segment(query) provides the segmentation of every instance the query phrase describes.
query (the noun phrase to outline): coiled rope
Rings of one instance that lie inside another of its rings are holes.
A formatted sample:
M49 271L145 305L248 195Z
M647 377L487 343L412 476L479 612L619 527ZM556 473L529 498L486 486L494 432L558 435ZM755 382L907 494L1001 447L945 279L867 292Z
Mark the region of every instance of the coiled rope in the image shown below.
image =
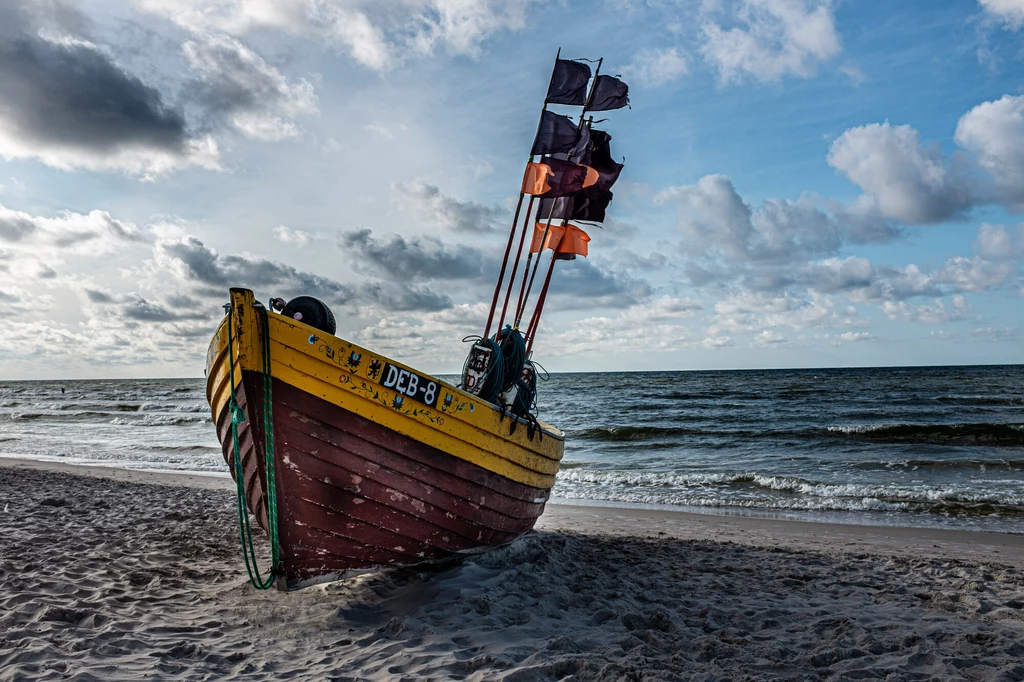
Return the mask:
M510 325L506 326L496 334L494 338L501 348L503 363L503 373L502 392L507 391L520 379L526 359L526 342L518 329L513 329Z
M475 346L485 347L491 350L489 364L482 377L479 390L474 393L483 400L496 404L504 386L504 362L501 345L492 338L488 338L473 336L468 336L463 339L463 342L473 341ZM464 364L462 376L466 378L472 354L472 350ZM472 391L464 386L460 385L462 389Z
M270 334L266 308L259 307L263 331L261 336L263 363L263 408L265 469L267 486L268 533L270 538L272 562L270 573L263 579L258 568L247 507L238 431L238 425L246 420L244 412L237 402L235 389L233 343L231 309L229 307L228 340L231 429L240 537L244 562L250 583L258 590L266 590L273 586L280 567L280 557L278 537L276 490L274 467L274 446L272 400L272 382L270 364Z

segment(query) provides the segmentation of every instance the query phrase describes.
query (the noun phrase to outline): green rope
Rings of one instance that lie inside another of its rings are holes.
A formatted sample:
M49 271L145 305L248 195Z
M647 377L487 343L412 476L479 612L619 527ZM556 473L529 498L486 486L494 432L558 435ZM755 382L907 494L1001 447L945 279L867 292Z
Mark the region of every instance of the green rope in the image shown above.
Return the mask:
M241 460L238 425L246 420L244 412L237 402L235 389L233 344L231 311L229 309L228 332L229 372L231 427L240 539L245 566L251 585L258 590L267 590L273 585L280 566L277 521L276 489L274 470L274 450L270 379L269 328L266 311L262 309L263 376L264 398L265 456L267 488L268 529L272 550L272 568L266 578L261 578L256 558L244 487L244 471Z

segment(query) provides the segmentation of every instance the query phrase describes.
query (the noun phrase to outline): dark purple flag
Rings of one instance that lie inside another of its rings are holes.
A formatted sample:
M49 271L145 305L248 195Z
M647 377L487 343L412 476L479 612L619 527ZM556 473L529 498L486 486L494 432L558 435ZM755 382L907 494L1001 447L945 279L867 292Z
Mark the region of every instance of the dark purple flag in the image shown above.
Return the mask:
M572 220L599 222L604 222L607 208L613 197L613 192L598 190L595 186L586 189L573 197L573 203Z
M573 201L572 197L562 197L557 199L547 198L541 198L538 202L538 207L535 216L535 220L539 222L547 221L550 217L552 222L571 219L572 215Z
M602 111L618 109L629 105L628 92L628 85L616 78L605 75L599 75L595 80L593 91L589 103L585 108L589 111Z
M588 65L573 61L558 59L551 79L545 103L572 105L585 105L587 94L587 84L591 76L591 71Z
M576 148L581 139L581 133L576 123L568 117L546 110L542 112L541 119L531 152L532 155L554 154L561 152L568 152Z
M557 197L562 197L574 194L582 190L587 176L587 168L570 162L549 157L540 161L551 169L552 175L547 178L547 182L550 188L546 193L537 196L546 198Z
M617 163L611 158L610 143L611 137L607 132L595 129L591 129L586 151L579 163L593 168L599 173L598 182L592 187L602 191L608 191L616 181L624 165Z

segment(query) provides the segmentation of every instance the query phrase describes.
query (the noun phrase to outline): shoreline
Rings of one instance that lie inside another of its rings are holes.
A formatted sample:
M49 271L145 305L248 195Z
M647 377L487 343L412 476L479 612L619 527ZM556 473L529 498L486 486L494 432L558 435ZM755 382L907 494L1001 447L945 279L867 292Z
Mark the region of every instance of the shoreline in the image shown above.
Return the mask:
M661 538L729 541L756 547L795 545L802 549L821 551L877 552L940 558L954 558L968 554L971 558L1002 562L1024 567L1024 534L1004 533L977 530L943 529L824 522L811 520L769 518L760 516L631 507L626 506L548 503L536 526L538 530L594 531L621 537L647 537L652 531ZM133 470L110 467L11 458L0 460L0 466L107 479L121 482L235 492L234 481L227 476L167 471Z
M373 570L294 592L255 592L244 575L231 479L35 463L14 465L0 460L0 682L42 679L226 679L445 680L530 682L639 679L673 680L1024 679L1024 563L1021 536L940 531L919 534L888 529L604 507L550 506L535 531L492 551L434 565ZM256 535L261 567L267 570L267 538Z

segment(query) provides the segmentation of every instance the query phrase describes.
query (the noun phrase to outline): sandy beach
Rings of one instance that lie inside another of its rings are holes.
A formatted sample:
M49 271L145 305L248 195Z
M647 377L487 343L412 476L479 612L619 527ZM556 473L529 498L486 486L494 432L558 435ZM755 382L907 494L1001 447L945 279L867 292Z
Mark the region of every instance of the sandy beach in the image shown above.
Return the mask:
M0 464L0 680L54 679L95 680L173 679L460 680L1024 680L1024 535L864 527L628 509L550 505L535 533L499 550L457 562L415 570L381 570L293 593L256 592L248 585L241 562L230 480L207 477L68 467L9 460Z

